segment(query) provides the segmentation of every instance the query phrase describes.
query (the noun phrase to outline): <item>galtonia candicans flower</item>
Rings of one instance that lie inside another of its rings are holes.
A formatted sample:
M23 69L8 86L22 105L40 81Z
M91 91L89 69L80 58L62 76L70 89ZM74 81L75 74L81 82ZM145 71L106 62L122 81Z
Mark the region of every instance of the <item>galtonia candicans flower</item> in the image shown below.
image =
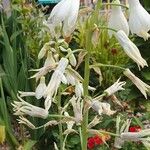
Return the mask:
M121 121L121 120L120 116L117 116L116 123L116 134L121 135L123 133L124 133L128 132L131 121L132 120L126 119L128 120L124 121L122 125L120 127ZM115 137L114 147L118 149L122 148L123 144L124 144L124 140L120 137Z
M74 31L78 15L79 8L80 2L80 0L63 0L59 2L53 9L51 13L49 18L48 19L48 24L52 25L50 26L54 28L57 26L61 24L63 24L63 34L65 37L69 37L72 32Z
M44 67L50 66L51 64L51 66L55 65L56 62L55 61L53 57L52 52L48 52L47 55L47 59L45 60Z
M44 76L40 78L40 82L35 91L35 96L37 99L41 99L44 95L43 95L46 89L45 78Z
M17 119L19 123L20 124L24 124L30 128L33 129L37 128L30 122L30 121L22 116L19 116L19 119Z
M124 75L128 77L136 86L141 92L145 97L147 100L147 93L150 93L150 86L149 85L145 83L137 77L128 69L127 68L124 72Z
M123 30L126 34L128 37L129 33L129 28L127 20L124 15L122 11L121 6L112 6L111 13L108 24L108 27L117 30L115 31ZM110 30L108 30L108 33L111 39L112 35L113 33L114 35L114 32ZM116 1L112 3L119 4L120 4L120 1L118 0L114 0Z
M64 75L65 70L68 64L68 59L64 58L60 58L62 59L60 60L57 67L52 75L50 82L48 84L47 88L45 90L44 95L46 98L45 102L44 106L45 104L45 109L47 110L49 109L51 105L52 97L56 94L60 84L61 84L62 81L63 83L67 84L67 80L65 76Z
M108 103L101 102L97 100L91 102L91 107L97 112L98 112L99 115L105 114L108 115L112 115L117 111L112 111L110 108L110 104Z
M123 48L125 52L132 60L136 62L140 70L140 65L143 69L144 66L148 66L147 61L146 63L145 59L143 59L138 48L137 47L127 36L124 32L125 31L119 30L115 35L115 36L120 44Z
M48 117L48 111L44 109L33 105L29 103L24 101L21 97L18 96L18 99L21 101L14 101L14 103L12 103L13 107L13 111L15 112L14 115L20 115L18 116L27 115L34 117L37 117L45 119Z
M149 141L147 137L148 136L150 136L150 129L144 129L146 130L142 130L138 132L126 132L121 134L121 138L125 141L142 141L143 142L148 140Z
M72 105L74 114L74 119L75 117L74 121L75 119L76 124L80 124L82 120L82 108L81 99L74 96L73 96L70 101Z
M115 83L104 91L107 95L108 96L112 95L118 91L123 90L125 89L121 86L123 86L127 83L125 81L119 82L120 78L115 82Z
M143 7L140 3L139 0L130 0L128 1L130 10L129 13L130 11L129 18L129 23L130 29L132 33L138 35L140 37L141 37L145 40L147 40L150 36L150 34L148 32L150 29L150 15Z
M67 52L68 50L70 64L75 67L77 63L77 62L72 50L69 48L68 48Z

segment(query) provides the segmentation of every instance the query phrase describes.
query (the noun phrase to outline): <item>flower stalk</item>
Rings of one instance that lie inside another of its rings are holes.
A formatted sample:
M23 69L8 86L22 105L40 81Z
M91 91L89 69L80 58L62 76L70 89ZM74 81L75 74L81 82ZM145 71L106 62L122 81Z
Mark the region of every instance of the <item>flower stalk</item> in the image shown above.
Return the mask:
M85 55L85 60L84 77L83 87L84 89L84 97L87 97L88 95L89 78L90 76L90 63L89 65L90 58L90 54L92 47L91 41L93 30L93 23L97 21L98 21L97 18L99 14L99 10L102 4L102 0L99 0L97 3L95 11L94 11L92 16L91 17L87 22L87 28L86 28L87 30L85 36L85 49L87 52L86 57ZM81 126L81 134L82 138L81 136L82 141L81 146L82 146L82 150L87 150L87 146L88 132L88 109L83 115L83 120ZM84 105L86 102L87 101L84 101Z
M63 150L63 144L64 146L63 141L63 134L62 123L58 124L59 130L60 139L59 137L60 140L60 150ZM61 112L61 91L59 88L58 95L58 99L57 103L58 109L58 114L61 115L62 115ZM58 119L61 120L61 119L62 118Z
M104 6L109 6L107 5L116 6L120 6L127 9L128 11L129 7L127 6L122 4L110 3L103 3Z

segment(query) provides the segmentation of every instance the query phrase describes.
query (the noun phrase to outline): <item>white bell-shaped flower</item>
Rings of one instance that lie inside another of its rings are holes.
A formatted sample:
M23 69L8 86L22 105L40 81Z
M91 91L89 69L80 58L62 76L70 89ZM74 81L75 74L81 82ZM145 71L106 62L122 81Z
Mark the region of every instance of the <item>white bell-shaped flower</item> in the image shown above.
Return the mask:
M40 82L35 91L35 96L37 99L41 99L43 96L44 92L46 88L45 79L44 75L43 77L40 78Z
M97 100L91 102L91 107L97 112L98 112L99 115L105 114L108 115L112 115L117 111L112 111L110 108L110 104L108 103L101 102Z
M76 97L80 97L79 98L83 95L83 84L81 83L77 80L76 79L75 88L75 93Z
M36 127L27 119L22 116L19 116L19 119L16 120L20 123L18 124L24 124L30 128L32 129L36 129Z
M61 84L62 81L63 83L67 84L67 80L65 76L64 75L65 70L68 64L68 59L64 58L60 58L62 59L60 60L57 67L52 75L51 79L48 84L47 88L45 90L44 95L46 98L45 102L44 106L45 104L45 109L48 110L50 108L52 100L52 97L56 94L60 84Z
M73 96L70 101L73 108L74 115L74 119L76 123L76 124L80 124L83 118L82 117L82 104L81 99L74 96Z
M115 35L115 36L120 44L123 48L125 52L132 60L136 62L140 70L140 65L143 69L144 66L148 66L147 61L146 63L145 59L143 59L138 48L137 47L127 36L124 32L125 31L119 30Z
M63 0L59 2L53 9L51 13L49 18L48 19L48 24L52 25L54 28L59 25L63 23L63 35L66 37L70 36L70 34L74 31L78 15L79 8L80 2L80 0Z
M136 86L145 97L147 100L147 93L150 93L150 86L149 85L145 83L137 77L128 69L127 69L124 71L124 75L128 77Z
M71 49L69 47L68 51L70 64L75 67L77 63L76 59Z
M27 115L34 117L37 117L45 119L48 117L48 111L40 107L35 106L25 101L20 97L18 95L18 100L19 98L20 102L16 101L14 101L13 105L12 103L13 107L13 111L15 112L14 115L20 115L18 116Z
M44 64L44 67L47 67L51 65L52 66L56 64L54 63L56 63L52 54L52 52L48 52L47 55L47 57Z
M127 83L124 81L120 82L120 77L115 83L104 91L107 95L108 96L112 95L118 91L123 90L125 89L121 86L123 86Z
M118 30L116 31L123 30L126 34L128 37L129 33L129 28L127 20L124 15L123 10L122 12L121 6L112 6L111 13L108 24L108 27L113 29ZM108 30L108 33L110 37L111 38L114 33L114 31L110 30ZM120 1L119 0L115 0L115 2L113 3L120 4Z
M150 33L149 35L148 32L150 29L150 15L143 7L140 3L139 0L130 0L128 1L130 10L129 19L129 23L130 29L132 33L138 35L140 37L144 38L144 40L146 40L150 37Z

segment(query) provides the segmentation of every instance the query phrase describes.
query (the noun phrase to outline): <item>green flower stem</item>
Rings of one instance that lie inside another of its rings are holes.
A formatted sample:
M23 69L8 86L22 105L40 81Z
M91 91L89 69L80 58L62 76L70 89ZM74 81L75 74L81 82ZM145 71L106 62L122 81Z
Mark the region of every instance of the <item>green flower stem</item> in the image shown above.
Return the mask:
M67 58L72 54L79 52L84 51L83 49L78 49L74 50L70 52L66 55L66 59Z
M98 63L99 64L91 65L90 64L90 68L97 67L109 67L123 70L123 71L127 70L124 68L119 66L111 65L104 64Z
M107 95L107 93L103 93L103 94L94 98L93 101L99 100L100 101L101 101L103 97Z
M63 150L65 150L65 146L66 144L67 138L69 134L66 134L63 142Z
M117 137L120 137L120 135L113 133L101 130L99 130L89 129L88 131L89 133L98 134L106 134Z
M103 3L104 6L110 5L115 6L119 6L123 7L127 9L129 9L129 7L125 6L127 5L113 3Z
M59 124L58 125L59 129L59 133L60 145L60 150L63 150L63 136L62 123L61 123ZM59 88L58 95L58 100L57 104L58 108L58 114L61 115L62 115L61 112L61 92ZM61 118L60 119L61 121Z
M88 111L86 111L84 115L83 113L82 129L81 131L82 133L82 138L81 136L82 142L82 150L87 150L87 141L88 135L87 131L88 121ZM90 71L89 64L89 53L88 53L85 58L85 63L84 78L84 97L88 96L88 92L89 78ZM84 103L85 105L85 102Z
M112 28L110 28L106 26L98 26L99 29L103 29L110 30L116 32L118 31Z
M83 85L84 91L84 97L88 97L88 89L90 73L90 67L89 63L90 59L90 54L92 47L91 39L93 34L93 26L94 22L96 24L98 23L99 9L101 8L102 0L99 0L97 3L96 8L91 17L90 16L86 23L85 41L85 49L87 52L86 57L85 55L85 60L84 77ZM81 142L82 150L87 150L87 145L88 133L87 129L88 131L88 110L86 110L83 114L83 118L81 126ZM86 102L87 101L84 101L84 106Z

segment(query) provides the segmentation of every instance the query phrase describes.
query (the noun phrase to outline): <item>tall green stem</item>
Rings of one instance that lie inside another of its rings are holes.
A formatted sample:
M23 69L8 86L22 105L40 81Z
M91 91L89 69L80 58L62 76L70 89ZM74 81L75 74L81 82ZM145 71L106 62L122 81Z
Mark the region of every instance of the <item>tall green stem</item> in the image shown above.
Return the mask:
M85 61L84 76L84 80L83 84L84 90L84 97L87 97L88 95L89 75L90 77L90 68L89 64L90 58L90 54L92 47L91 39L92 37L94 23L98 23L99 10L101 6L102 2L102 0L99 0L97 3L96 8L92 15L87 22L86 26L85 43L85 49L87 52L86 56L85 57ZM85 111L84 111L83 115L83 119L81 127L81 132L82 150L87 150L87 145L88 133L87 129L88 123L88 110L87 110ZM86 103L85 101L84 104Z
M63 135L62 124L61 123L58 125L59 129L59 133L60 145L60 150L63 150ZM58 97L58 101L57 105L58 107L58 111L59 115L63 115L61 113L61 91L59 88Z
M83 114L82 130L82 150L86 150L87 148L87 141L88 135L87 131L88 119L88 111L86 111L85 114ZM88 91L89 77L90 72L89 65L89 52L86 56L85 60L85 64L84 77L84 95L85 97L88 96Z

